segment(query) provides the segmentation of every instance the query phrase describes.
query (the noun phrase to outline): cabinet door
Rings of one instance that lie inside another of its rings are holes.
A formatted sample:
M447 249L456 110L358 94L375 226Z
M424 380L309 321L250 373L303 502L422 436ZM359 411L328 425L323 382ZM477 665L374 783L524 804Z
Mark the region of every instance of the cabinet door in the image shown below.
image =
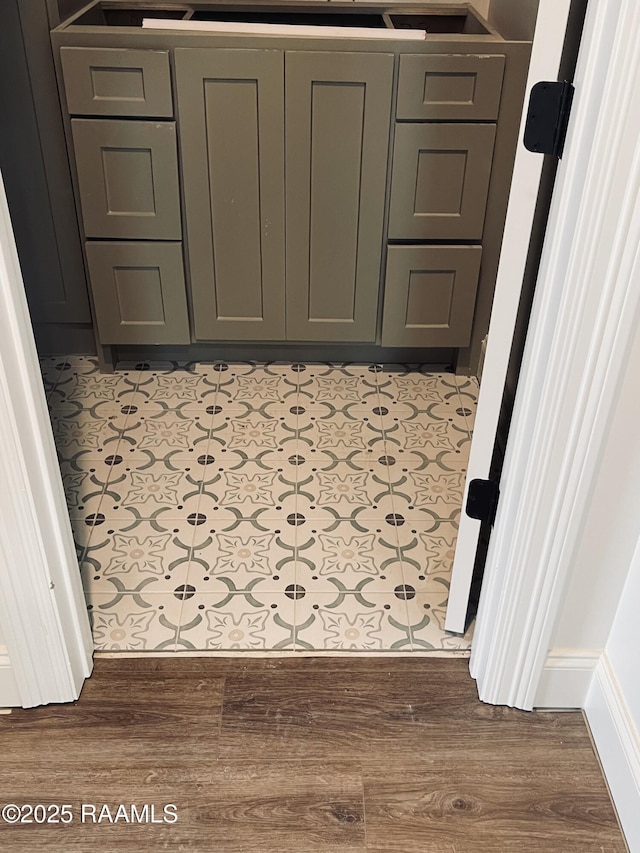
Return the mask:
M284 340L284 170L283 52L266 50L177 48L175 55L187 236L195 335L200 340Z
M482 236L495 137L495 124L457 124L397 124L395 135L392 174L389 231L389 239L442 240L480 240Z
M99 336L102 344L188 344L190 340L186 295L183 270L182 247L180 243L162 242L90 242L85 244Z
M100 119L73 119L72 127L85 236L103 238L180 240L182 236L178 178L175 123L169 122L135 121Z
M287 182L286 207L287 252L287 339L301 341L375 341L376 331L391 102L393 56L389 54L287 52L285 61Z
M391 246L388 251L383 314L382 345L392 347L463 347L469 344L475 305L475 300L482 250L480 246Z

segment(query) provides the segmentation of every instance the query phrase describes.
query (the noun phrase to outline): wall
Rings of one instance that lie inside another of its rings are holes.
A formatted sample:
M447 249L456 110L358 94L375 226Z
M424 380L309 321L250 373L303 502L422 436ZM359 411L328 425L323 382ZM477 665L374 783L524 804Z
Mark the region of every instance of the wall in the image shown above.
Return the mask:
M538 8L538 0L489 0L489 6L488 13L483 13L502 35L509 39L520 40L528 40L533 38ZM478 8L479 3L472 4Z
M640 680L638 676L638 604L640 600L640 540L639 536L604 653L597 666L585 703L585 713L630 850L640 852Z
M0 113L3 122L0 137L0 167L3 172L36 339L43 354L70 352L91 352L95 350L82 253L50 42L48 9L44 0L1 0L0 5Z
M640 851L640 698L638 614L640 599L640 437L637 425L640 420L640 401L637 378L640 374L640 332L636 332L634 344L627 360L618 398L573 572L567 588L544 674L536 699L537 707L582 705L631 851Z
M563 596L557 623L551 639L547 662L534 704L538 707L583 707L595 672L608 641L633 560L640 533L640 520L637 509L640 504L640 439L636 425L640 420L640 398L637 392L637 377L640 373L640 331L635 339L623 370L619 393L591 498L573 569Z
M614 620L612 630L606 645L606 654L619 688L625 699L626 706L636 731L640 733L640 684L638 654L638 607L640 603L640 537L638 542Z

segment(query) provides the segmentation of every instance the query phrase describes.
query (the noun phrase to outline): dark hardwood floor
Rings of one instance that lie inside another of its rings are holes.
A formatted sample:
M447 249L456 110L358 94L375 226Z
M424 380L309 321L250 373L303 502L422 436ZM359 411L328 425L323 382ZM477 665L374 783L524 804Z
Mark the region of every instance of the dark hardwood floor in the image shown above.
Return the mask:
M78 703L18 711L0 718L0 804L70 804L72 823L0 825L0 851L106 851L110 853L170 850L215 853L487 853L621 853L626 849L581 713L526 713L479 703L466 659L339 658L225 659L175 658L99 659ZM144 818L143 805L154 806L154 823L131 822L131 803ZM164 804L177 806L177 822L164 823Z

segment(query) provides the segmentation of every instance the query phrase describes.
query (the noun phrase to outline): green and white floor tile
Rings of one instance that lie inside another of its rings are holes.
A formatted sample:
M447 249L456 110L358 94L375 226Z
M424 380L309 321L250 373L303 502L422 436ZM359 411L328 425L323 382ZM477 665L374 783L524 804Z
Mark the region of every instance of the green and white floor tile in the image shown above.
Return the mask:
M44 358L41 365L97 651L161 651L377 653L467 652L471 639L445 633L444 619L478 387L474 379L400 366L341 364L127 364L114 375L102 375L92 357Z

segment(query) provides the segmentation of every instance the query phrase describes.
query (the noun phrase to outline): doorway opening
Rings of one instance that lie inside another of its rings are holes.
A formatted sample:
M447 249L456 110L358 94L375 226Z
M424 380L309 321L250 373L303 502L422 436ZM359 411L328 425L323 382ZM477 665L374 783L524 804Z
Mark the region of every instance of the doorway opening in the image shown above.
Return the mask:
M59 361L60 361L60 358L56 359Z

